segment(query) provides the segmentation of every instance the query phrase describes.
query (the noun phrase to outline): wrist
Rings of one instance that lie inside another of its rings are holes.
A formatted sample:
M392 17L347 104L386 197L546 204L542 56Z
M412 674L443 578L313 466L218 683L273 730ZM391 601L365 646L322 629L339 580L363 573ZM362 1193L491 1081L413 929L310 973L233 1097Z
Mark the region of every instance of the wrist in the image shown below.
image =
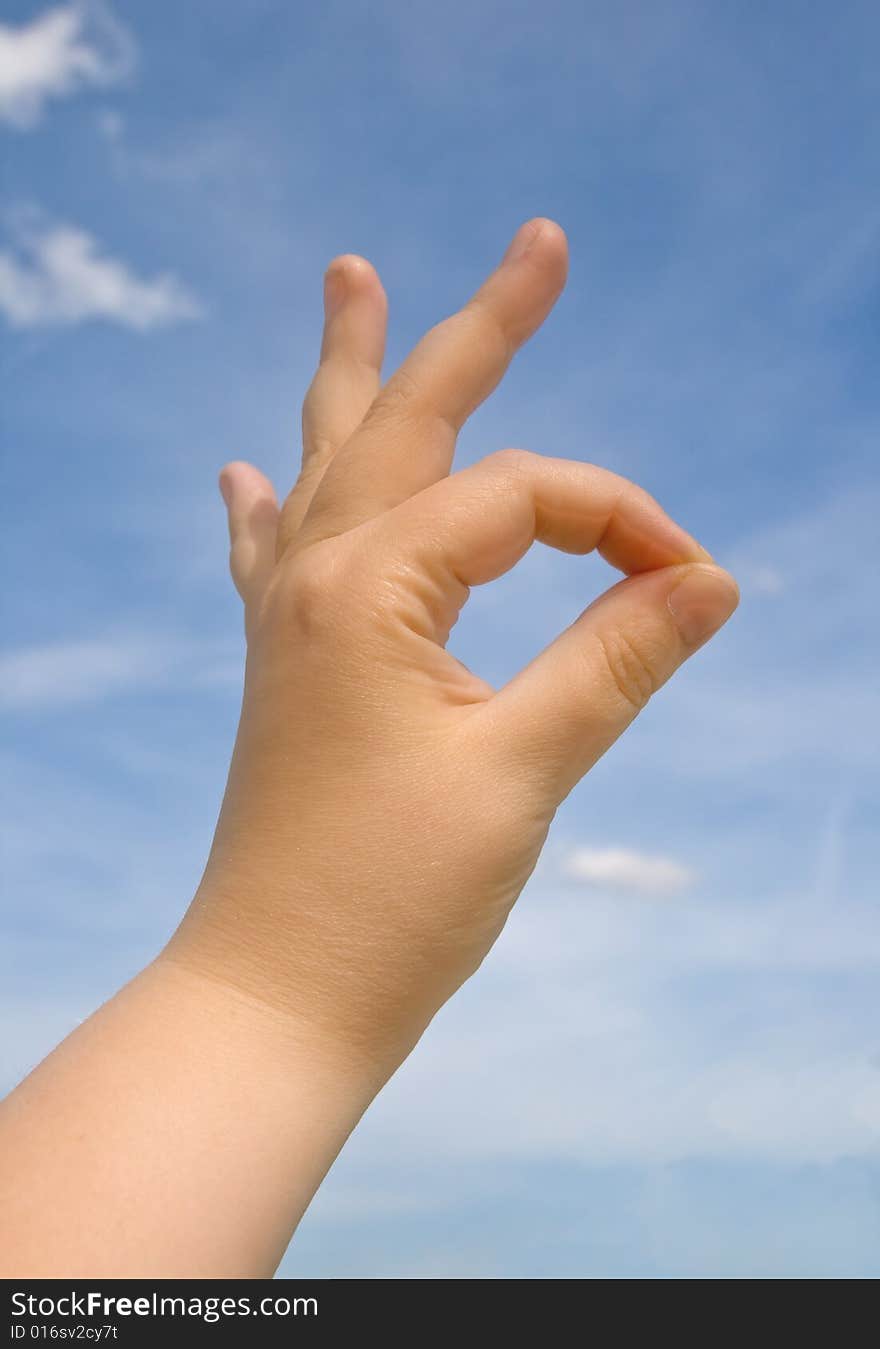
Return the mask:
M162 956L250 1007L299 1052L315 1057L325 1068L372 1098L412 1050L439 1005L427 977L413 990L412 980L400 980L379 933L366 934L362 926L334 920L326 897L305 881L286 885L283 894L274 893L270 884L258 885L259 868L243 879L238 868L210 868L184 918Z
M312 1080L362 1113L412 1047L399 1048L390 1035L378 1036L368 1031L369 1018L347 1013L346 990L337 986L330 969L302 971L301 962L292 957L282 936L264 945L252 936L230 931L202 892L154 964L162 977L214 1018L216 1026L234 1027L240 1053L258 1053L269 1071L307 1072Z
M350 1116L354 1124L386 1080L371 1057L333 1037L305 1011L279 1005L261 991L237 969L221 964L189 942L181 942L175 936L142 976L154 978L163 995L187 1022L188 1028L200 1038L222 1042L229 1072L236 1072L239 1062L248 1061L250 1075L263 1076L268 1090L285 1074L309 1086L310 1094L334 1101L344 1118Z

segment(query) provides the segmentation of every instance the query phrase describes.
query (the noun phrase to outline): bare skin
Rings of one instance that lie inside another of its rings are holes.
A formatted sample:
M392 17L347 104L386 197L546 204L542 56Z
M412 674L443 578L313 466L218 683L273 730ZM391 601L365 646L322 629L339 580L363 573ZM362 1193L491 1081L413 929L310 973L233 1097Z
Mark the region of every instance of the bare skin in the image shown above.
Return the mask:
M303 1211L363 1110L415 1045L433 1015L484 960L533 868L559 804L674 671L720 627L737 605L737 585L644 491L599 467L507 449L450 476L457 431L500 381L513 355L545 319L566 281L567 240L554 222L538 219L523 225L502 263L461 311L431 329L389 381L380 383L388 307L379 277L366 259L346 254L327 268L321 362L303 405L303 471L283 505L255 466L233 462L220 475L230 523L232 576L244 602L248 650L242 714L220 819L201 885L181 925L155 961L57 1048L0 1106L0 1272L8 1276L266 1276L274 1270ZM444 645L470 589L512 568L535 539L575 554L596 549L625 576L507 685L496 691L454 659Z

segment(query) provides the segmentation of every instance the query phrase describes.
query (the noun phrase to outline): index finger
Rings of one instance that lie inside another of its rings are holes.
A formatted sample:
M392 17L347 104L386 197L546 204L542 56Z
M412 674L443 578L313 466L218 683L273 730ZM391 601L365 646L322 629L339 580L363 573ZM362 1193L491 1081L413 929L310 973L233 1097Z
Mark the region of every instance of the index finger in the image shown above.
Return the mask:
M444 644L470 587L490 582L511 569L536 540L569 553L584 554L597 550L613 567L630 574L691 562L711 562L711 555L644 490L623 477L593 464L509 449L497 452L423 491L384 518L363 526L364 543L409 582L416 581L419 604L409 615L425 623L425 634Z

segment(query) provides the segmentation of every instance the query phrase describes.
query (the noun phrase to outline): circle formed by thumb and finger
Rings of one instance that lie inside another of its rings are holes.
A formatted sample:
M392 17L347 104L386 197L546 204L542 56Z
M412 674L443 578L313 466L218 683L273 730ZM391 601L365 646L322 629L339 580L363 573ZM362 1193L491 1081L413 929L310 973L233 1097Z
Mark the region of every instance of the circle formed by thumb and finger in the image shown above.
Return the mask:
M512 568L536 539L565 552L584 554L596 549L616 568L629 574L681 562L710 560L709 554L644 490L613 472L591 464L545 456L518 449L501 450L426 489L365 527L378 555L395 556L420 567L442 585L445 578L451 598L460 596L461 588L490 582Z
M575 624L468 718L468 733L480 739L480 753L497 754L499 772L520 769L543 774L552 795L559 801L621 734L654 692L729 616L739 599L735 582L688 533L677 524L648 493L622 477L593 465L508 449L422 491L368 527L371 552L396 568L423 577L425 634L443 643L471 586L491 581L513 567L536 539L569 553L586 554L594 549L629 578L598 599Z

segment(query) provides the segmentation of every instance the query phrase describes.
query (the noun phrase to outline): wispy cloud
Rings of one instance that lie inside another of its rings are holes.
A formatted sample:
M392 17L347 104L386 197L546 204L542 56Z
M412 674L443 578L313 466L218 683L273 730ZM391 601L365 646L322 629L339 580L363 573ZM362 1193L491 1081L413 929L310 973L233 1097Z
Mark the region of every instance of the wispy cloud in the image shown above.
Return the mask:
M491 1157L566 1158L592 1164L678 1160L687 1157L759 1157L793 1163L877 1155L880 1095L875 1039L864 1027L871 994L862 994L880 966L880 943L871 907L845 902L837 907L837 931L829 937L826 911L798 893L761 904L656 906L645 901L637 912L610 899L594 907L544 891L515 913L485 968L483 980L467 987L436 1021L423 1046L386 1090L359 1132L358 1157L367 1170L392 1157L480 1162ZM695 983L701 988L698 1011L692 998ZM842 972L849 977L848 993L842 995Z
M771 597L782 595L786 588L786 578L776 567L754 563L744 563L738 574L737 578L741 587L747 587L750 592L760 596Z
M688 887L696 877L691 869L671 858L649 855L621 848L605 848L576 847L563 859L562 868L567 876L590 885L607 889L631 891L651 895L669 895L679 893Z
M155 634L125 634L75 641L62 641L24 647L0 654L0 710L10 711L60 707L99 702L120 694L144 688L154 689L162 686L191 688L239 682L242 662L230 642L191 641Z
M0 119L19 129L30 128L38 122L49 99L68 96L88 87L104 88L118 83L130 73L134 62L134 44L126 29L115 19L107 7L92 0L81 0L48 10L23 26L0 25Z
M136 276L126 263L102 252L96 240L88 233L65 223L26 229L19 232L17 252L0 251L0 308L13 328L73 325L91 320L105 320L142 332L184 320L200 318L202 310L197 298L170 272L146 279Z

